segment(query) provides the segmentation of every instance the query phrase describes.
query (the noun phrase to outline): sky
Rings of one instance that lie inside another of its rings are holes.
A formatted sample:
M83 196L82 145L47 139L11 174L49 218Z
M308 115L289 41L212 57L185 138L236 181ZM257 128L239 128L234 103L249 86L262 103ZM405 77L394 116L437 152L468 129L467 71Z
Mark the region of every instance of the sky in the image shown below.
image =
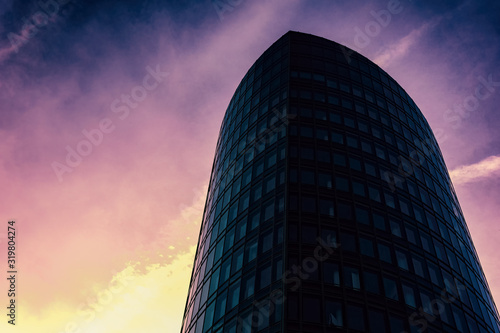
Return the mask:
M497 218L500 214L500 68L500 3L496 1L351 1L301 0L105 1L59 0L25 1L4 0L0 4L0 190L0 276L7 276L7 221L16 220L16 326L8 324L5 307L9 304L7 279L0 278L0 332L80 333L179 332L218 132L226 107L240 80L263 51L289 30L311 33L345 44L378 64L403 86L427 118L438 140L494 298L500 303L500 245L495 236L500 230Z

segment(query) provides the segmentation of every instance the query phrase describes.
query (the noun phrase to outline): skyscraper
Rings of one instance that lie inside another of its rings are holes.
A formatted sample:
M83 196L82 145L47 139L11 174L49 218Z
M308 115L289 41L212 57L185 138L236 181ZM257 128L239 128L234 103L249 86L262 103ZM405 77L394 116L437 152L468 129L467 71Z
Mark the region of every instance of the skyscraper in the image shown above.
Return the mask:
M253 65L242 80L229 104L220 130L182 329L185 333L225 332L500 332L498 315L440 151L429 125L411 98L389 75L365 57L332 41L299 32L288 32L271 46Z

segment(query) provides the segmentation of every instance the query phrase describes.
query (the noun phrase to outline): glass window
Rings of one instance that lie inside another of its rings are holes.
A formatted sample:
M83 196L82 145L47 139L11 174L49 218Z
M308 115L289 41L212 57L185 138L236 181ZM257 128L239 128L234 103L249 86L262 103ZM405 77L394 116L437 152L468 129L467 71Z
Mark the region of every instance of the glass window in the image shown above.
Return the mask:
M301 156L303 159L310 160L314 160L314 153L313 149L309 148L302 147L301 150Z
M234 243L235 229L237 228L233 227L226 235L225 239L224 248L224 252L227 253L232 247Z
M323 102L324 104L325 100L325 94L321 93L316 93L315 91L314 96L314 100L316 101Z
M321 315L320 306L320 302L319 298L311 296L304 296L303 299L303 317L304 321L318 323L320 322L320 313Z
M339 190L348 192L349 190L349 182L347 178L338 176L336 178L335 176L335 181L336 189Z
M341 115L340 115L336 113L330 113L329 117L330 121L337 124L341 124L342 122L342 120Z
M369 131L368 123L364 121L360 120L358 122L358 126L359 130L363 132L368 133Z
M209 296L213 294L217 289L219 280L220 270L220 266L212 273L211 277L210 282Z
M230 275L231 263L231 258L226 259L221 266L221 269L219 285L222 285L228 279Z
M353 190L354 194L362 196L366 196L365 189L365 187L363 183L355 181L352 182Z
M316 211L316 199L311 197L302 197L302 211L308 213L315 213Z
M383 280L384 284L385 296L390 299L398 301L399 297L397 287L395 280L388 278L384 277Z
M207 308L206 312L205 313L205 319L203 328L203 332L208 331L210 327L211 327L213 323L213 319L215 307L215 302L212 302Z
M345 92L350 93L350 86L348 84L341 82L340 83L340 90Z
M346 156L342 154L336 153L334 153L333 156L333 160L334 164L339 166L346 167Z
M311 127L305 126L301 126L300 128L300 132L301 136L308 138L312 138L313 136L313 129Z
M239 211L242 212L246 209L248 208L250 199L250 191L246 191L241 197L239 203L240 206Z
M313 171L303 170L301 172L301 182L302 184L313 185L315 184L315 175Z
M345 233L341 233L340 236L340 240L341 248L345 251L356 252L356 239L354 235L353 234Z
M442 281L440 273L438 268L434 265L430 263L429 262L427 266L429 273L430 277L432 282L437 285L440 286L442 285L441 281Z
M432 314L433 312L431 301L431 297L425 293L421 292L420 295L421 298L423 311L429 314Z
M244 220L240 221L237 226L236 229L236 241L238 241L244 237L246 233L246 230L247 222L245 218Z
M391 194L387 192L384 192L384 194L386 205L394 209L396 208L394 196Z
M243 294L243 299L245 299L253 295L254 294L255 282L255 275L249 275L249 276L243 279L243 287L244 285Z
M271 176L267 178L265 183L266 185L266 193L268 193L273 190L274 190L275 186L276 180L274 175Z
M392 258L390 249L388 246L379 243L378 245L378 249L379 255L380 260L390 263L392 263Z
M459 332L467 332L466 324L465 323L465 319L462 311L460 311L457 307L453 306L453 316L455 320L456 326Z
M271 201L264 204L264 221L266 221L270 219L274 216L274 200L271 200Z
M398 237L402 237L401 230L399 222L394 220L390 220L390 225L392 234Z
M339 268L338 264L328 263L324 263L323 268L323 276L325 283L334 284L332 285L338 286L340 285L339 272Z
M246 261L247 263L255 259L257 255L258 243L258 238L255 238L246 243Z
M318 235L317 227L315 226L305 225L304 223L301 228L301 234L302 242L308 244L314 244L316 243L317 233Z
M350 157L349 160L349 165L351 169L362 172L361 164L361 162L360 160L356 158Z
M390 333L399 333L404 331L404 327L403 320L399 318L392 316L389 317L390 321L390 325L391 329Z
M325 129L317 129L316 132L316 138L320 140L323 140L328 141L329 139L328 135L328 131Z
M370 142L362 140L361 145L363 151L367 153L372 154L373 152L372 146Z
M262 173L264 169L264 159L260 159L259 161L255 162L254 167L254 173L255 177L256 177Z
M242 245L233 255L232 270L232 274L233 274L242 268L244 255L244 248Z
M330 152L321 150L317 150L317 158L318 162L329 163L331 163L331 159Z
M408 270L408 264L406 254L398 250L396 250L396 256L398 264L399 267L404 270Z
M386 231L386 227L385 218L381 215L374 213L373 215L373 219L375 228Z
M361 237L360 238L360 248L361 254L372 257L376 256L374 254L373 242L372 240Z
M414 228L407 225L405 229L406 229L406 234L408 241L416 245L417 245L416 235L416 231Z
M356 220L357 222L362 224L369 225L370 223L369 212L367 209L359 207L356 207L355 211L356 213Z
M360 285L359 270L355 268L349 267L344 267L344 284L346 287L358 290L360 289Z
M348 203L343 203L339 202L338 205L338 210L337 214L339 218L344 219L351 220L352 218L352 206Z
M250 226L250 230L253 230L259 226L260 222L260 213L261 212L257 211L249 215Z
M327 79L327 87L337 89L338 87L338 85L336 81L332 79Z
M335 96L329 95L328 98L328 103L331 104L335 105L339 105L339 98Z
M363 95L362 96L362 91L361 87L357 86L353 86L352 89L353 87L353 94L358 97L362 97Z
M316 119L325 120L325 121L327 120L326 111L320 110L315 110L314 113L315 113L315 117Z
M328 327L341 327L343 326L343 322L342 307L340 302L328 301L328 299L325 303L325 310L326 320L328 324Z
M332 188L332 177L330 174L320 173L319 172L318 178L319 186L321 187Z
M411 307L416 307L416 303L414 289L411 287L405 284L402 284L403 293L405 301L406 304Z
M226 309L227 293L225 292L220 295L217 298L215 310L214 322L218 321L224 314Z
M423 278L425 278L424 263L422 259L415 257L413 257L412 260L415 273Z
M370 185L368 187L369 191L369 195L370 199L379 202L381 202L381 199L380 190L375 187L376 186Z
M402 213L407 215L410 216L411 216L410 209L409 205L407 201L402 199L399 199L400 208Z
M347 312L347 316L348 328L360 331L365 331L364 316L364 311L362 307L351 305L347 305L346 312Z
M334 216L334 202L331 200L320 199L320 214L325 215L332 217Z
M369 162L365 162L365 170L367 174L373 176L373 177L377 177L377 173L376 166L373 164Z
M386 332L386 329L384 315L383 313L376 310L368 310L369 331L370 332L379 333Z
M264 288L270 285L271 281L271 265L269 264L265 266L265 267L261 269L260 274L260 289Z
M239 303L240 285L240 280L237 280L237 282L230 286L228 292L228 300L227 309L228 311L233 308Z
M344 142L343 134L337 132L333 130L331 134L332 142L340 144L343 144Z
M272 248L273 240L273 236L272 229L270 232L266 232L266 233L262 235L262 239L261 243L262 249L262 253L266 252Z
M357 138L353 136L349 135L347 135L346 142L348 146L354 148L358 149L359 147L359 143Z
M420 236L422 244L422 248L426 251L432 254L434 254L434 250L430 236L422 232L420 232Z
M365 290L372 293L376 294L380 294L379 283L379 279L378 274L366 271L364 273L363 271L364 286Z
M376 149L376 155L377 157L385 160L387 159L386 156L385 149L384 149L381 147L377 145L375 151Z
M253 202L257 201L258 200L262 197L262 185L263 184L259 183L255 185L254 185L252 190L253 196Z

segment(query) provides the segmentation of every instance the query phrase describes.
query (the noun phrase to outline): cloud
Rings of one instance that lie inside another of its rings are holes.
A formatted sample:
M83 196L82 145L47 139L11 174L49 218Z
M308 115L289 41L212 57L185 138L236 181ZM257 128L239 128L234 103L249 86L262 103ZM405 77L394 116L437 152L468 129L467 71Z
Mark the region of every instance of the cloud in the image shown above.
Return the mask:
M470 165L462 166L450 172L450 175L454 184L463 184L473 182L479 180L483 180L486 178L496 177L500 176L500 156L491 156L477 163Z
M150 333L171 332L180 332L188 284L190 280L195 251L195 247L191 247L187 252L180 254L169 264L152 264L146 265L142 262L129 263L123 270L114 275L105 288L96 288L85 301L77 306L61 303L52 303L38 315L34 315L30 312L24 311L23 319L15 329L6 332L17 332L64 333L68 332L91 333L119 333L146 332Z
M437 17L430 21L423 24L418 28L413 30L408 34L404 37L387 48L383 50L375 57L374 62L383 67L387 66L389 63L407 54L408 50L415 44L417 43L422 36L424 34L430 29L435 27L441 20L441 17Z

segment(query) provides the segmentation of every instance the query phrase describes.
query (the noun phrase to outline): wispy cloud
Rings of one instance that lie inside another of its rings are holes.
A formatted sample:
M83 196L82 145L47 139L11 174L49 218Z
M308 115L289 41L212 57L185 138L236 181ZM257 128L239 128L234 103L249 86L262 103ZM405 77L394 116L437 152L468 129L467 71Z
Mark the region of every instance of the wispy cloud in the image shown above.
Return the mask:
M190 279L195 250L195 247L190 247L187 252L177 255L170 264L148 264L144 262L129 263L123 270L114 275L105 288L95 288L94 292L87 293L89 297L78 306L61 302L52 304L37 315L27 312L21 326L22 332L54 332L54 328L58 327L57 332L77 331L83 333L100 333L143 332L153 333L168 332L179 332L182 322L184 307L179 305L185 303L188 284ZM179 302L172 302L173 298Z
M391 62L405 55L410 49L413 45L417 43L422 36L430 29L434 27L441 21L441 17L436 17L430 21L423 24L418 28L414 29L407 35L391 45L387 48L380 51L373 61L379 65L379 66L384 67L388 65Z
M454 184L462 184L484 179L487 178L496 177L500 176L500 156L491 156L477 163L470 165L462 166L450 172L450 175Z

